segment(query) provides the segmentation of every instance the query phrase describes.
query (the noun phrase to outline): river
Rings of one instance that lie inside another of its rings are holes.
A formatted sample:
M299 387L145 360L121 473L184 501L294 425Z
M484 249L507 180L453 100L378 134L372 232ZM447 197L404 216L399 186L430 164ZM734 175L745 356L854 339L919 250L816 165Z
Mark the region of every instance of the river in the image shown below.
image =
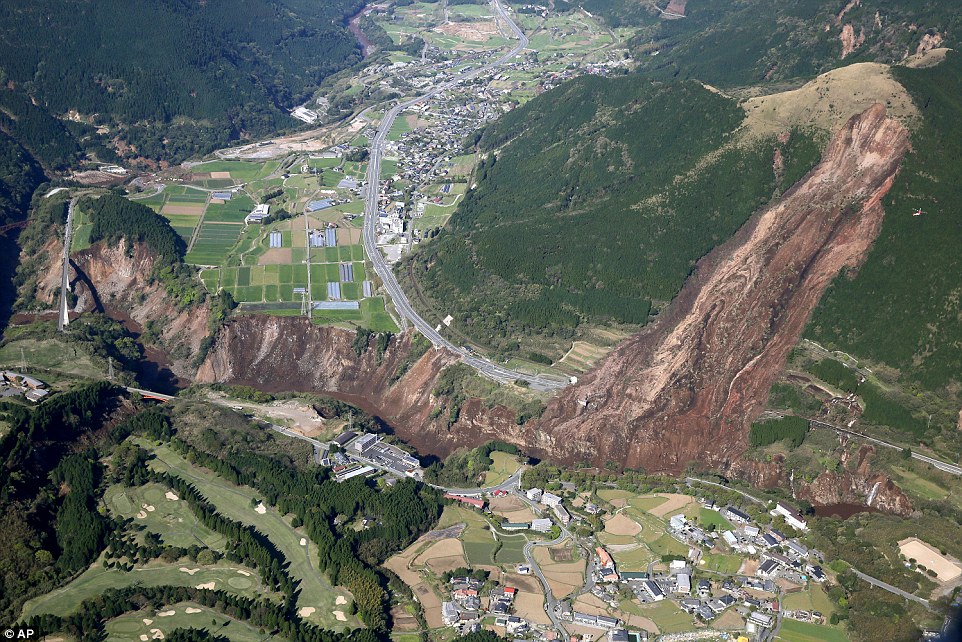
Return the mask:
M348 20L348 27L351 32L356 38L361 47L363 56L367 57L373 48L373 44L363 32L359 25L359 20L370 12L374 8L366 6Z

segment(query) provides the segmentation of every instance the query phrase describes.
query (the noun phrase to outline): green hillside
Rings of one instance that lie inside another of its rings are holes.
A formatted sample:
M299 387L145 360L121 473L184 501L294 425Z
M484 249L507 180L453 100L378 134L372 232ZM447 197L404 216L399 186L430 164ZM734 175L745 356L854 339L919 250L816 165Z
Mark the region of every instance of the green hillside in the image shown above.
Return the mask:
M835 67L866 60L896 62L915 50L926 35L941 34L947 47L957 47L962 37L962 15L953 4L934 0L862 0L859 4L818 0L786 0L774 3L763 0L691 0L685 4L685 19L665 20L652 5L666 6L666 2L651 3L622 0L575 0L558 6L582 6L593 14L603 16L610 25L640 27L642 31L634 38L633 48L642 70L663 78L695 78L721 86L737 86L811 76ZM863 43L843 59L840 35L845 24L851 25L856 38L863 36ZM836 20L846 5L851 5L841 21Z
M422 248L402 274L415 276L424 313L439 321L450 313L456 320L454 327L471 339L496 350L516 350L519 341L530 349L556 356L583 323L646 324L652 307L673 298L699 258L730 236L757 209L800 177L817 160L818 148L809 136L796 132L782 149L787 169L779 181L771 167L775 140L750 145L732 143L743 113L736 103L693 82L658 85L639 75L613 79L583 77L547 93L498 120L481 134L477 145L487 156L476 172L476 182L438 239Z
M283 112L307 97L323 78L360 58L356 42L342 22L362 4L356 0L257 0L245 3L242 9L228 0L135 2L77 0L29 2L14 0L0 4L0 78L7 91L28 98L57 118L74 111L96 123L120 127L139 155L160 159L206 152L237 137L241 131L262 135L291 122ZM32 136L46 144L70 145L56 126L47 126L43 136ZM3 98L0 102L9 113L10 98ZM4 116L0 128L11 124ZM31 145L13 133L26 147Z
M959 314L962 230L962 98L962 55L952 52L939 66L923 69L894 68L897 79L910 91L924 118L913 135L913 147L885 201L886 215L881 233L865 264L856 273L838 277L814 314L807 334L811 339L890 366L905 387L919 386L939 393L949 404L932 418L931 427L935 430L955 424L962 395L959 391L962 368L962 318ZM911 214L920 207L925 213L917 218Z

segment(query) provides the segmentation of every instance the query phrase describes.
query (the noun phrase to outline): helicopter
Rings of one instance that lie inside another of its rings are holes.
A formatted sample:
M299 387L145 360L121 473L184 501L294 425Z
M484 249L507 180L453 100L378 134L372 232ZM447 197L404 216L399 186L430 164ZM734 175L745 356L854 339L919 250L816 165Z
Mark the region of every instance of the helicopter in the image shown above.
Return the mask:
M913 211L912 215L913 217L917 217L921 216L926 213L920 208L914 211Z

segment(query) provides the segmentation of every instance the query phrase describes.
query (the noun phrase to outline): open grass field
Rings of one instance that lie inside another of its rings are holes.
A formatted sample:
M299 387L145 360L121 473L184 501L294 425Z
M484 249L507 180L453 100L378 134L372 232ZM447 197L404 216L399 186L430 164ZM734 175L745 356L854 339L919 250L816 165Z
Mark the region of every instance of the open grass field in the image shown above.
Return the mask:
M288 561L290 572L300 580L298 600L298 607L317 609L307 619L326 628L356 627L360 625L353 616L348 616L348 622L338 620L333 614L334 610L345 611L344 605L336 605L336 597L341 595L351 599L345 590L331 585L327 577L317 570L317 548L302 532L291 527L289 520L282 516L272 507L262 514L255 511L251 504L252 500L261 498L253 489L233 485L207 470L199 468L186 461L180 454L165 445L155 446L150 442L137 440L141 446L153 451L157 457L150 464L158 470L164 470L193 483L224 516L253 526L266 535Z
M784 619L779 634L774 640L785 642L848 642L849 638L841 629L825 626Z
M502 544L500 548L496 553L494 561L499 564L503 564L507 565L524 563L525 559L523 553L523 549L527 541L523 535L511 536L512 537L502 535L498 537Z
M737 573L742 563L742 557L735 555L717 554L706 554L703 559L705 563L700 567L702 568L730 575Z
M693 618L669 600L664 600L651 605L642 605L639 610L643 616L648 618L656 624L662 633L675 633L690 630L692 627Z
M823 589L822 585L814 583L810 583L807 589L793 593L785 594L782 599L783 608L787 610L802 610L817 611L823 614L827 620L835 610L835 606Z
M145 566L136 568L129 572L117 569L104 569L99 560L86 571L64 587L28 602L24 607L23 616L28 617L42 613L49 613L63 616L75 612L84 600L93 598L112 588L120 588L138 584L145 586L173 585L178 586L195 586L204 585L250 597L256 597L263 594L258 573L250 568L224 561L214 565L205 566L183 561L170 564L155 561ZM182 569L189 571L197 570L191 574Z
M688 510L685 514L690 518L696 518L699 525L706 527L714 525L718 531L730 530L734 526L717 511L709 510L699 506Z
M272 161L263 163L244 161L216 160L193 166L191 171L195 174L209 173L213 179L221 179L228 178L242 182L264 177L277 170L278 164ZM230 176L223 176L224 172Z
M261 642L266 638L259 630L242 621L227 616L220 612L192 602L185 602L166 606L159 611L149 610L126 614L106 622L107 641L126 642L141 642L145 639L160 639L178 628L206 629L216 636L222 636L234 642ZM281 641L285 639L272 635L270 640Z
M178 499L171 499L177 496L160 484L151 483L137 488L128 488L118 484L111 485L105 492L104 500L111 513L121 518L132 518L136 524L145 526L148 531L159 534L164 544L187 548L192 545L205 546L215 550L221 550L226 543L226 538L200 524L186 503Z
M493 451L490 456L493 462L490 468L485 474L485 486L492 486L500 484L507 480L510 476L516 472L520 464L517 456L498 451Z
M22 358L31 367L48 369L73 375L94 376L99 373L103 375L106 370L102 365L96 363L84 352L55 337L39 340L25 337L8 341L0 349L0 367L18 370ZM38 375L47 382L48 378L43 375Z

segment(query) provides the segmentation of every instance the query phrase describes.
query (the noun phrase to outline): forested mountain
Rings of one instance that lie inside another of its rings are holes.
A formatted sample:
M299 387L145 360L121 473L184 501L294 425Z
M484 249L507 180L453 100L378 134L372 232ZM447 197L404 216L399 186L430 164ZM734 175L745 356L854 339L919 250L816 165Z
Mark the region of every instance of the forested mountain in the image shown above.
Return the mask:
M930 407L918 422L937 431L957 423L960 402L959 379L962 372L962 319L959 315L959 276L962 272L962 258L957 252L962 240L962 54L951 51L940 65L922 69L894 68L895 77L910 92L923 117L913 136L913 148L884 203L887 211L883 227L868 260L856 273L839 276L814 313L808 335L822 343L888 365L904 385L937 392L949 403L938 411ZM923 209L923 215L912 216L917 209Z
M647 323L652 302L666 302L676 294L698 259L727 238L758 208L798 179L817 160L818 148L809 136L797 132L784 144L771 139L736 145L733 133L744 116L736 102L691 82L656 84L640 74L612 79L584 77L559 87L501 118L483 132L477 146L487 155L476 173L477 186L469 192L443 233L414 257L410 270L438 320L450 313L470 339L498 350L516 350L519 340L553 355L581 322ZM778 147L786 166L780 176L773 171L773 152Z
M93 123L120 128L120 138L134 145L134 153L153 159L179 158L225 144L243 132L263 135L289 122L283 112L308 96L323 78L360 58L357 43L343 25L345 19L364 3L357 0L257 0L240 5L226 0L133 2L80 0L28 2L17 0L0 4L0 83L4 84L0 125L40 159L55 167L69 158L76 146L60 125L34 117L26 130L14 112L25 113L24 104L32 102L51 115L61 118L71 114Z
M694 78L723 87L776 82L812 76L838 66L863 61L897 62L917 51L920 45L957 47L962 39L962 15L955 4L938 0L860 0L829 2L822 0L789 0L773 3L766 0L694 0L672 4L684 6L684 19L664 19L658 7L665 8L666 2L611 0L561 0L559 6L579 6L606 19L609 25L642 27L631 46L642 70L661 78Z

